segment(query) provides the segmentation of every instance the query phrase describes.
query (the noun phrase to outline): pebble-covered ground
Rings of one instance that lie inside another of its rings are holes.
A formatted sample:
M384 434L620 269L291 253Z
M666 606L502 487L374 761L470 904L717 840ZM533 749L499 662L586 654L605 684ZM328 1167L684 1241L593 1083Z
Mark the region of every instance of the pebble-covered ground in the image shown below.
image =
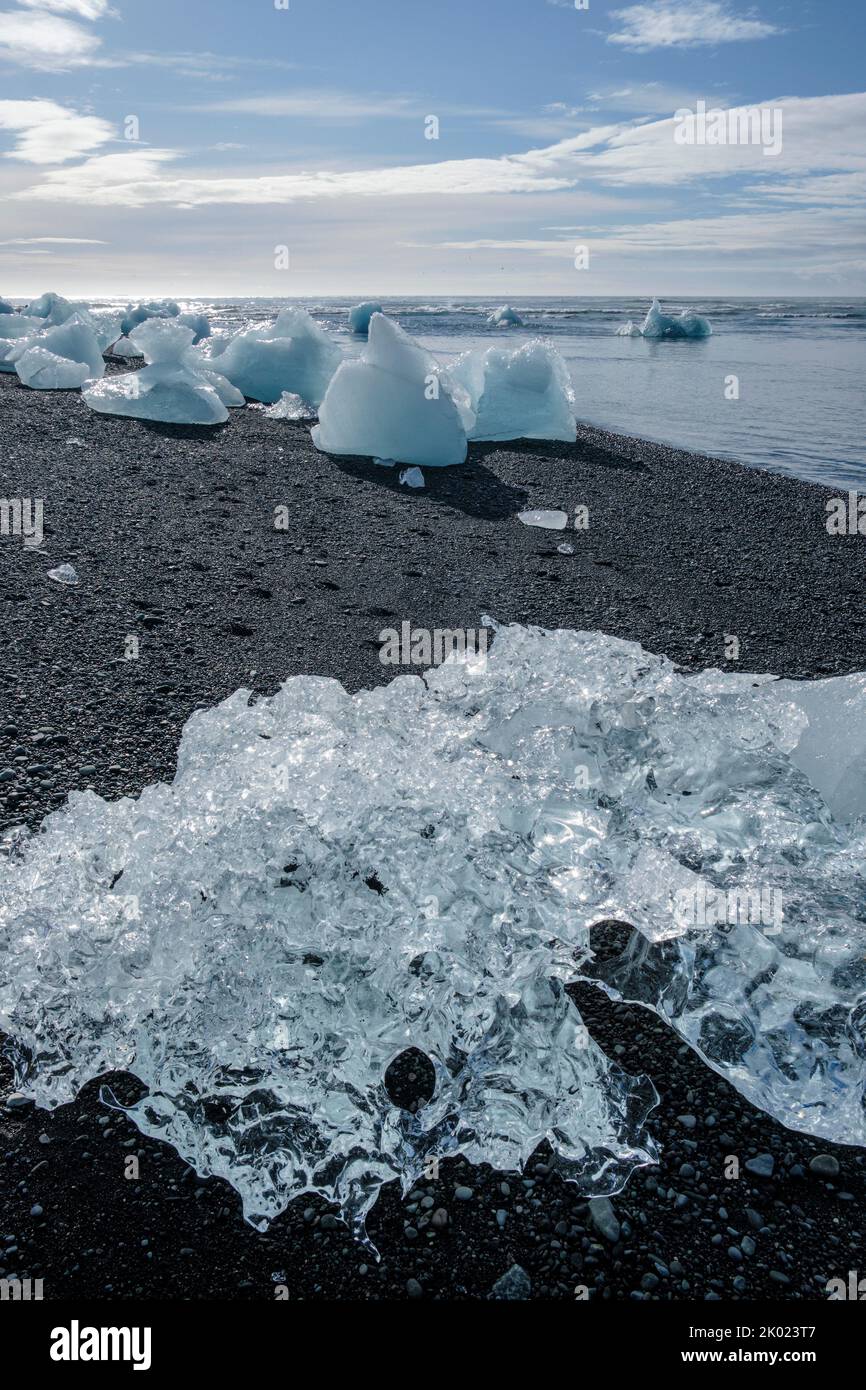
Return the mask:
M410 491L370 462L317 455L306 428L245 410L211 432L92 415L76 393L33 393L0 376L0 493L45 502L45 545L30 551L17 536L0 536L0 827L38 822L73 789L88 786L111 798L171 776L181 727L194 707L213 704L244 684L270 693L286 675L309 671L338 678L351 690L390 678L377 656L383 626L478 627L481 615L551 626L600 628L665 653L689 669L723 664L731 636L740 639L739 668L804 677L866 668L866 618L861 600L865 538L828 536L822 488L582 427L575 444L476 445L465 468L426 473L426 490ZM866 1268L863 1232L864 1168L861 1153L793 1135L743 1101L647 1011L612 1004L589 984L574 992L594 1036L628 1071L648 1073L661 1096L648 1124L662 1151L659 1166L638 1172L616 1198L590 1202L548 1170L542 1149L524 1174L495 1173L452 1160L404 1201L386 1188L368 1223L378 1262L320 1201L300 1199L263 1236L243 1224L233 1190L218 1181L200 1182L170 1149L144 1140L120 1112L100 1105L95 1084L70 1106L48 1115L15 1100L8 1063L0 1076L0 1276L43 1277L46 1298L92 1297L414 1299L514 1297L647 1299L826 1298L826 1280ZM589 531L568 533L574 555L557 553L563 535L523 527L514 517L524 507L575 509L589 507ZM423 1103L424 1062L409 1055L387 1080L395 1103ZM81 583L66 589L46 577L60 563L73 564ZM133 1095L137 1082L113 1078L117 1096ZM124 1176L137 1156L139 1178Z

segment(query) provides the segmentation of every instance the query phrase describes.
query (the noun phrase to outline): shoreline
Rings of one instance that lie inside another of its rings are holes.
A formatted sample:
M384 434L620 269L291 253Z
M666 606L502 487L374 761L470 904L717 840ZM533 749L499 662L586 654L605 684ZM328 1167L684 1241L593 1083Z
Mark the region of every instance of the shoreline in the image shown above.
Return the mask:
M44 551L27 551L15 536L0 539L4 661L0 676L0 768L14 771L0 786L0 828L39 821L74 789L88 786L110 799L171 778L182 725L195 707L215 704L242 685L271 694L288 674L332 675L351 690L383 683L408 669L381 665L377 638L382 628L478 628L481 615L550 627L601 628L697 670L710 666L806 678L866 669L866 625L861 606L864 537L827 534L825 504L831 488L579 424L576 443L475 444L464 466L424 472L424 491L399 486L399 470L316 452L307 425L267 419L260 410L237 411L219 428L162 425L93 414L76 392L32 392L0 375L1 494L44 498ZM622 1231L613 1243L594 1226L584 1199L533 1159L521 1178L449 1160L423 1193L450 1214L442 1232L423 1226L425 1208L386 1189L369 1222L383 1264L371 1261L317 1199L298 1199L264 1236L243 1225L236 1195L220 1181L201 1182L168 1150L98 1103L98 1083L56 1113L0 1109L0 1143L6 1156L0 1195L14 1256L0 1254L0 1276L45 1276L45 1297L273 1298L273 1271L286 1270L292 1298L404 1298L413 1279L428 1297L482 1298L515 1261L528 1270L534 1297L569 1297L580 1281L610 1298L824 1298L821 1279L864 1266L864 1238L852 1217L866 1194L864 1154L790 1133L748 1104L704 1065L651 1013L617 1005L584 984L575 992L591 1032L625 1067L652 1075L662 1099L647 1125L663 1149L660 1166L639 1171L612 1202ZM589 507L588 531L550 532L520 525L518 510ZM774 1154L776 1175L724 1182L722 1156ZM81 585L67 590L44 577L49 567L73 562ZM808 1170L820 1152L836 1155L842 1174L830 1182ZM123 1159L141 1154L141 1182L123 1181ZM736 1260L727 1251L747 1234L757 1250ZM725 662L725 638L740 638L740 662ZM277 507L288 507L288 530L274 528ZM124 657L130 635L139 638L139 659ZM461 1183L474 1193L465 1203L453 1195Z

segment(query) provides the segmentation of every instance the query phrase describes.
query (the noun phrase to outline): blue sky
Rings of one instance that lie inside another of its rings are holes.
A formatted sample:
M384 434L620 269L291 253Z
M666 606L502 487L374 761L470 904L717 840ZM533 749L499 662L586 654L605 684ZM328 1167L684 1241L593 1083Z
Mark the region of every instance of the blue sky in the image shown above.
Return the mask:
M0 0L0 294L28 296L48 288L75 295L568 294L866 294L866 106L861 62L866 45L866 7L861 0L590 0L586 10L567 0L295 0L286 8L261 0ZM677 110L757 108L781 114L781 150L771 157L760 144L683 145L675 138ZM289 269L274 266L278 246L289 247ZM576 247L588 247L588 265L575 266ZM438 139L426 139L432 115L438 120Z

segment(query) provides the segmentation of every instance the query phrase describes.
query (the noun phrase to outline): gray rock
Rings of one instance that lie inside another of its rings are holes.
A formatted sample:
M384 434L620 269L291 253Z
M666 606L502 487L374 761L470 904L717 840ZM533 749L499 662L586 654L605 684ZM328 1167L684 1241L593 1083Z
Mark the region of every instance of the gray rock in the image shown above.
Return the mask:
M528 1299L531 1293L531 1281L525 1270L519 1264L514 1264L493 1286L491 1292L491 1298L499 1300L519 1301Z
M774 1159L772 1155L768 1153L763 1153L746 1161L745 1168L754 1175L768 1178L772 1176L774 1169Z
M466 1186L457 1186L454 1195L457 1200L465 1202L469 1201L473 1198L474 1190Z
M420 1283L415 1278L411 1278L406 1281L406 1289L410 1298L417 1299L423 1297L423 1289Z
M810 1160L809 1167L811 1172L820 1176L830 1178L837 1177L840 1171L840 1166L837 1160L833 1155L827 1154L818 1154Z
M605 1197L590 1198L589 1203L590 1215L592 1223L602 1236L613 1244L619 1240L621 1228L610 1200Z

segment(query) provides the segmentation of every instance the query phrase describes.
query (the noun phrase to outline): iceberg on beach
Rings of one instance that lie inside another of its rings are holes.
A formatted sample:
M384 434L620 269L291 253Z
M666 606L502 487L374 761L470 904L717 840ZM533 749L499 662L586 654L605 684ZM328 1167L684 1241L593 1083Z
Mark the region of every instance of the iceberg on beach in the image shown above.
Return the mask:
M497 327L519 326L523 324L523 321L517 312L511 306L503 305L492 312L488 318L488 326Z
M165 319L178 317L181 311L179 305L173 300L157 300L140 303L136 305L128 304L123 314L121 322L121 332L125 335L130 334L134 328L152 318Z
M296 1196L314 1192L338 1203L359 1232L381 1185L397 1177L406 1192L434 1155L519 1171L545 1138L554 1168L594 1196L618 1191L633 1167L654 1161L654 1146L641 1129L655 1094L645 1079L625 1075L590 1036L563 986L577 977L652 1009L740 1093L793 1130L866 1146L866 923L863 916L864 794L836 815L844 749L866 747L866 675L803 684L715 671L685 675L670 660L603 633L499 628L483 662L469 654L355 695L320 677L292 677L269 699L242 690L186 722L173 781L112 801L78 791L34 833L8 836L0 893L0 1029L12 1039L15 1086L44 1108L71 1102L86 1083L113 1070L133 1072L147 1089L128 1112L143 1133L172 1144L201 1176L223 1176L240 1192L247 1220L262 1229ZM413 1114L392 1104L383 1081L390 1063L412 1045L428 1056L436 1076L433 1097ZM619 954L598 951L598 923L629 923ZM815 765L829 729L834 756L823 772Z
M101 378L104 374L104 364L101 345L87 319L76 311L61 323L20 340L8 353L7 360L14 368L23 384L34 389L72 389L80 387L88 380Z
M80 323L86 324L96 337L102 352L106 351L109 346L120 335L120 315L112 310L92 310L87 303L80 301L70 301L55 292L48 292L26 307L24 316L38 320L40 329L55 326L62 326L75 316Z
M10 315L0 315L0 371L11 372L15 370L13 363L10 359L10 355L23 340L38 334L45 329L44 319L14 313Z
M663 312L658 299L654 298L643 325L639 327L631 321L616 330L616 335L633 337L640 336L649 339L702 339L711 336L712 328L709 320L690 309L684 310L678 315L670 315Z
M349 312L349 328L351 332L363 335L368 333L370 320L373 314L383 312L381 304L374 301L365 301L353 307Z
M340 348L305 310L295 307L281 310L275 322L243 331L230 340L227 345L218 347L219 369L246 397L268 404L277 402L285 391L297 395L314 407L318 407L341 360Z
M30 317L47 319L56 324L62 323L77 308L72 303L62 296L54 292L46 292L37 299L26 306L23 313Z
M470 351L462 355L451 369L451 375L468 393L475 421L469 433L470 440L502 440L527 438L574 441L576 434L573 385L565 362L559 353L538 339L513 350L497 347Z
M467 451L466 427L474 420L464 391L449 379L432 356L413 341L396 323L379 313L371 318L368 344L360 358L342 362L332 380L319 410L319 423L311 432L316 447L325 453L368 456L408 464L435 467L464 463Z
M13 305L8 301L0 297L0 315L11 314L16 312Z
M108 377L84 390L82 394L89 407L97 412L178 424L220 424L228 418L227 407L243 407L243 397L225 378L210 368L209 361L193 348L194 329L174 321L155 317L142 322L131 334L131 342L145 358L147 365L138 371Z

